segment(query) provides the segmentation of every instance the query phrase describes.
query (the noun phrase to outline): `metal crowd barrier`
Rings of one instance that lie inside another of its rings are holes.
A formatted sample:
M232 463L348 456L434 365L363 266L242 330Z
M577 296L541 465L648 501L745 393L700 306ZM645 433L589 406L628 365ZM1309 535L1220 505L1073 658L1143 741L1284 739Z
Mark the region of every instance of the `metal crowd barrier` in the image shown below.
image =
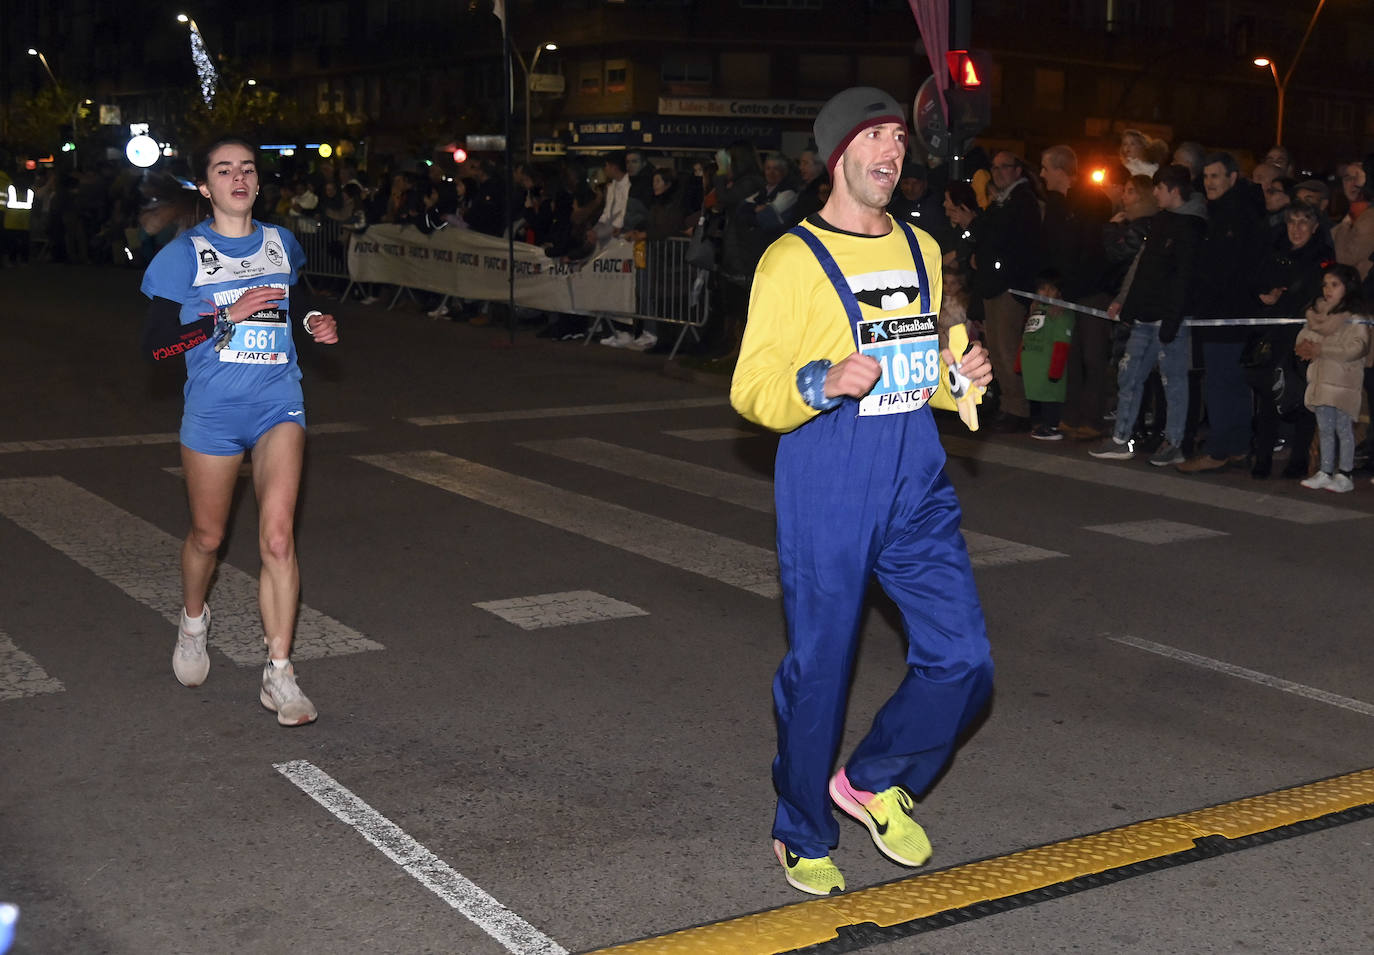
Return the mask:
M312 294L316 291L310 281L311 277L338 279L349 282L347 259L349 235L337 220L324 217L318 220L299 217L273 217L273 223L291 231L302 247L306 256L306 265L300 272Z
M639 266L637 253L635 275L635 314L595 312L584 343L589 343L600 330L615 331L615 324L639 320L681 326L669 355L671 361L689 332L699 342L701 331L709 318L711 301L709 271L688 262L686 257L690 240L684 236L644 242L643 268Z
M710 315L711 301L710 271L688 262L686 258L690 240L684 236L644 242L643 268L637 264L634 274L636 311L632 313L572 311L592 318L585 342L590 342L600 329L614 330L614 324L647 321L680 327L669 355L671 361L689 333L698 341ZM273 217L272 222L291 231L306 253L306 265L301 273L312 293L311 277L340 279L348 284L341 299L346 297L353 283L347 267L349 233L339 222L327 218L316 220L297 217ZM399 286L391 305L410 290Z

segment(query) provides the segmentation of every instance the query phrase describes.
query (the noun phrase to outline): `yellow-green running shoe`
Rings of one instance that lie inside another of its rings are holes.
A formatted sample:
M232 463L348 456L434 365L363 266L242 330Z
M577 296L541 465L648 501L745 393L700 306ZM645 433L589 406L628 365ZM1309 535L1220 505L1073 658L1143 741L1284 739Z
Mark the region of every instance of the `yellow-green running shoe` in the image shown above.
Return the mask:
M807 858L799 857L778 840L774 840L773 846L776 857L783 867L787 882L801 891L814 895L825 896L843 892L845 885L843 875L828 856L817 858Z
M901 865L915 867L925 864L930 858L932 851L930 842L921 826L914 821L909 814L914 804L910 794L896 785L876 794L855 789L849 782L843 766L830 781L829 792L835 803L846 813L868 828L875 844L885 855Z

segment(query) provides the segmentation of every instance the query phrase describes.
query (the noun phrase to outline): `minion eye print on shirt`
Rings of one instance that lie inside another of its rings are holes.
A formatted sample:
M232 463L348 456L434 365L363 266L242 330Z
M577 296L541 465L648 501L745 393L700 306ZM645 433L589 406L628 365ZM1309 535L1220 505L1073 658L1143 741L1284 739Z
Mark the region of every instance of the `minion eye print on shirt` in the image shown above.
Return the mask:
M920 308L920 287L917 273L913 270L883 270L846 277L850 288L861 305L886 312L901 311L913 306Z

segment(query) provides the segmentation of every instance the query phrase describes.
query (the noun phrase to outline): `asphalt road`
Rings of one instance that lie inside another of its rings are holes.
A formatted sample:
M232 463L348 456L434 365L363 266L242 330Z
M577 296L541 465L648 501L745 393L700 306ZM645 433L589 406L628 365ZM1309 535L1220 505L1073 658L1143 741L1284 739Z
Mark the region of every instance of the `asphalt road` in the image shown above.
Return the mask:
M771 436L745 425L729 408L723 382L666 377L661 359L426 319L417 307L339 306L342 344L302 353L311 432L298 533L303 582L298 674L322 715L313 726L283 730L257 700L255 505L244 489L215 591L210 680L183 689L169 671L178 596L176 554L187 520L176 447L182 369L144 365L134 349L143 307L136 272L44 265L0 272L0 899L21 907L16 953L579 952L798 901L770 855L771 676L785 645L772 559ZM1200 479L1088 458L1084 445L968 435L954 418L944 422L998 667L992 710L917 812L934 841L937 868L1374 767L1374 647L1369 590L1374 486L1341 496L1238 473ZM1374 908L1368 886L1374 822L1362 821L1159 872L880 946L880 952L1362 953L1374 950ZM901 676L901 642L890 607L875 593L854 682L848 745ZM906 875L879 857L861 828L844 819L836 857L853 889Z

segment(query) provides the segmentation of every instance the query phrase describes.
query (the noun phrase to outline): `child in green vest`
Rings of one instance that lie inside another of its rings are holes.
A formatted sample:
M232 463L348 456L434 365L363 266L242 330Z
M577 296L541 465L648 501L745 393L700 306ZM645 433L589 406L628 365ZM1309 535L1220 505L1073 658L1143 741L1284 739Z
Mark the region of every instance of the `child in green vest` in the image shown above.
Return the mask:
M1029 400L1033 425L1031 438L1050 441L1062 440L1063 436L1058 427L1067 384L1065 375L1075 321L1074 313L1064 308L1034 301L1029 311L1024 329L1017 369L1022 376L1026 395ZM1044 270L1037 276L1036 293L1042 297L1060 299L1062 278L1056 270Z

